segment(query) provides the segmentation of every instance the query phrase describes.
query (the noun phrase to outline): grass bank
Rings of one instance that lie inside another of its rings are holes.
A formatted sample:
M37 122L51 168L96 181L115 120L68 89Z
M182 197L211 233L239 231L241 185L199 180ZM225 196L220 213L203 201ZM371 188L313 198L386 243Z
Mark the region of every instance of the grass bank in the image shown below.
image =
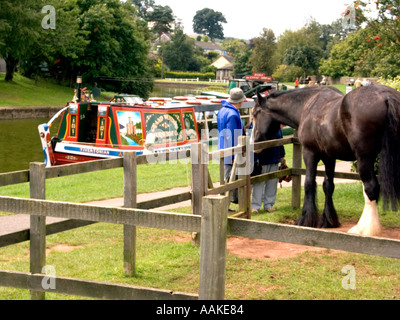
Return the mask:
M0 106L15 107L40 106L63 106L66 102L71 100L75 89L56 85L45 81L34 82L36 80L29 79L16 73L13 82L8 82L4 81L5 75L0 73Z
M74 97L74 88L62 86L43 80L36 81L22 76L16 73L12 82L8 82L4 81L5 75L0 73L0 107L22 107L41 106L45 107L54 106L63 106ZM112 93L102 93L102 99L107 100L108 96L112 95Z

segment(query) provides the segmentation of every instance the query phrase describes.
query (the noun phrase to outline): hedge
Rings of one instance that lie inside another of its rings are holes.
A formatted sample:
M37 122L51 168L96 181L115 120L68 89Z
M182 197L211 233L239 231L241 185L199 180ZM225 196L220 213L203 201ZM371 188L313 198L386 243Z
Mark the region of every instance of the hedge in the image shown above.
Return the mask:
M169 71L165 72L165 78L169 78L186 79L195 79L199 78L199 80L207 80L211 79L215 80L216 78L216 74L212 72L205 73L193 72L192 72Z

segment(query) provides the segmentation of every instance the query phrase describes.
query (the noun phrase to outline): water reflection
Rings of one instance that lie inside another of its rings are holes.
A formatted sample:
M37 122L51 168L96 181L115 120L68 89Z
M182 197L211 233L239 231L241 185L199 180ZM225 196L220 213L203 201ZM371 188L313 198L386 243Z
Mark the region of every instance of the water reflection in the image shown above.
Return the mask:
M165 97L172 98L178 96L186 96L193 95L191 96L200 95L202 91L203 90L198 90L183 88L178 88L158 87L154 87L153 92L149 95L152 97Z

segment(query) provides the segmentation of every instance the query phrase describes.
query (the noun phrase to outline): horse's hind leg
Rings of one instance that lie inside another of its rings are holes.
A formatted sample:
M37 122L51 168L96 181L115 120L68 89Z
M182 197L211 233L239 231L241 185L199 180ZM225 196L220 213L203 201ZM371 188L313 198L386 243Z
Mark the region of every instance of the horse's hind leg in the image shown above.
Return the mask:
M305 192L303 208L302 212L302 216L296 221L296 225L308 227L314 227L314 228L318 226L318 216L316 204L316 176L317 166L319 159L315 153L305 148L304 149L303 155L306 166L306 177L304 187Z
M327 158L323 160L325 165L325 169L326 173L325 178L323 185L323 189L325 194L325 204L324 211L320 219L319 227L324 228L336 228L340 227L340 225L336 210L335 210L332 197L335 189L334 182L334 176L336 161L335 159Z
M359 221L357 225L348 232L367 236L380 236L382 228L379 220L379 216L377 208L377 202L379 198L380 189L379 184L374 172L374 161L364 160L358 160L358 166L361 179L363 183L364 191L365 205L364 210Z

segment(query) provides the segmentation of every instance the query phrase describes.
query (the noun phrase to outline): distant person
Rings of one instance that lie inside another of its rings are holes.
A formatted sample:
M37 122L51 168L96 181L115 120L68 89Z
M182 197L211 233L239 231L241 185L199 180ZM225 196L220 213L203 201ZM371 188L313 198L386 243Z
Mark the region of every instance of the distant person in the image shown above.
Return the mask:
M243 92L240 88L233 88L230 92L230 96L227 100L223 100L222 103L223 108L219 110L217 117L218 129L219 134L218 147L219 150L237 146L239 136L242 136L244 132L239 110L242 106L246 98ZM234 156L224 158L224 177L226 182L228 182L232 172ZM234 190L231 202L237 203L237 190Z
M370 83L369 79L365 78L364 78L362 82L362 86L364 86L365 87L370 85Z
M299 80L297 77L294 84L295 88L298 88L299 86Z
M362 82L360 78L357 78L357 79L354 84L354 86L356 89L361 87L362 86Z
M92 92L93 98L99 98L101 95L101 89L97 87L97 83L95 81L93 88L92 87Z

